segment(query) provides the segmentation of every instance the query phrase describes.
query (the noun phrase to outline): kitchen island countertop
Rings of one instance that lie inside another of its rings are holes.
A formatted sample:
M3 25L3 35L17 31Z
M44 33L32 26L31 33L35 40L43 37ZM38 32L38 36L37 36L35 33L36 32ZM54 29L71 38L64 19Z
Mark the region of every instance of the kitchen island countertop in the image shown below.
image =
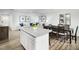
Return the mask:
M46 34L49 33L49 30L41 28L34 29L30 27L31 28L21 28L21 30L27 33L35 38Z

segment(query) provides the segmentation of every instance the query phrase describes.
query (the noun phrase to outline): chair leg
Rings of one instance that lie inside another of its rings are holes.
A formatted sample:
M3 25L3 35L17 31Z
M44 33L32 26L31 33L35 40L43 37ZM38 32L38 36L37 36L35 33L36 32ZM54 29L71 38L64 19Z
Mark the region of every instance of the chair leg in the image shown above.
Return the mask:
M50 39L49 37L49 44L51 47Z
M75 45L77 41L77 36L75 36Z

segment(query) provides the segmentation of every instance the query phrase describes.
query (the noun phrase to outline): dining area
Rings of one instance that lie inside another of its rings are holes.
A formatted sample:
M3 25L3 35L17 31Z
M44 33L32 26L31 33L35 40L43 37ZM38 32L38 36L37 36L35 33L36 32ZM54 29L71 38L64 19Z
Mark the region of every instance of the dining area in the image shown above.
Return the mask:
M52 42L52 43L50 42L55 39L55 40L61 42L57 45L61 45L62 44L59 44L63 42L62 46L63 45L65 45L63 44L67 42L67 46L68 45L70 46L71 45L74 46L72 45L74 41L74 45L77 45L78 43L78 34L77 36L78 30L78 25L76 25L75 29L71 27L71 23L72 25L71 20L72 22L71 18L71 14L67 13L64 15L65 14L60 14L59 17L59 24L57 25L50 24L48 25L43 24L43 28L46 29L48 29L52 31L50 32L49 33L49 45L51 48L48 48L51 50L52 47L54 47L55 44L57 44ZM65 51L67 47L64 49ZM56 50L56 49L57 48L53 49ZM73 49L72 47L71 49ZM59 50L58 48L57 50ZM60 50L62 50L61 48ZM68 50L70 50L69 48ZM52 44L53 43L53 46Z

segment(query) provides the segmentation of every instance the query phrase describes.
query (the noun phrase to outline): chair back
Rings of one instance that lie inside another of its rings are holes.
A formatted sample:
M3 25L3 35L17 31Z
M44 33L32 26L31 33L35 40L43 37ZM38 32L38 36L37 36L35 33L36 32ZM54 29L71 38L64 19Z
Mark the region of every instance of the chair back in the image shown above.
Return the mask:
M77 25L75 32L75 36L76 36L78 31L78 27Z
M64 28L65 30L69 30L70 26L71 25L65 25Z

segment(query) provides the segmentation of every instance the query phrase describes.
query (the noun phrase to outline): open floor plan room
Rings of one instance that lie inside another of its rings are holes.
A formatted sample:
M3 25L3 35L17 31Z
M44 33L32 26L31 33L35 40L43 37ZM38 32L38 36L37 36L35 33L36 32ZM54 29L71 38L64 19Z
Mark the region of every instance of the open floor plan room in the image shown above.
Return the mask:
M0 9L0 50L79 50L79 9Z

